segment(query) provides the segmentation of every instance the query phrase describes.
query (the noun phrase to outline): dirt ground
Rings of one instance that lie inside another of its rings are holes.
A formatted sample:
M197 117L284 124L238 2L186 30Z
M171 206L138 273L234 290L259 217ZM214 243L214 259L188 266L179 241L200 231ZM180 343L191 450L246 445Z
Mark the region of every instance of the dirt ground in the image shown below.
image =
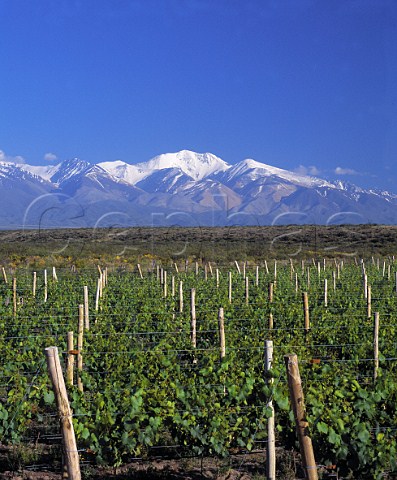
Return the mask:
M99 480L109 479L114 480L147 480L151 479L158 480L258 480L266 479L265 452L246 455L234 455L227 459L206 458L202 459L198 458L191 459L165 460L139 461L125 465L119 468L101 468L82 464L81 471L82 479ZM0 474L0 480L62 480L62 474L58 472L42 471L34 471L21 469L15 472L6 471ZM293 480L301 477L296 456L291 453L282 453L278 456L280 460L277 471L277 479L282 480Z

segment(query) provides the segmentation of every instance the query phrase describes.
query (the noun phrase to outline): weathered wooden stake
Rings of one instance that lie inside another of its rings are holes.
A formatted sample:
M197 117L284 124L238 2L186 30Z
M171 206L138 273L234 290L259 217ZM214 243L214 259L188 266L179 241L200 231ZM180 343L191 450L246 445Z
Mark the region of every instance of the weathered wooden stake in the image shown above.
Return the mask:
M216 287L219 288L219 270L220 269L216 268Z
M306 419L306 415L304 403L304 397L298 365L298 357L294 354L285 356L285 361L290 397L296 424L297 431L300 447L303 466L307 479L312 480L318 480L317 468L314 455L311 438L310 438L308 430L308 423Z
M239 274L241 274L240 266L239 265L236 259L235 261L235 265Z
M6 285L7 283L8 285L8 281L6 271L4 267L2 267L2 271L3 279Z
M191 291L191 340L192 346L195 350L196 346L196 315L195 300L196 292L195 288L192 288Z
M269 324L268 328L271 330L273 329L274 321L273 317L273 313L270 313L269 316Z
M95 302L95 311L97 312L99 309L99 302L101 290L101 282L102 282L101 278L98 278L97 283L96 295Z
M48 369L57 405L63 441L63 452L69 480L81 480L79 457L72 419L72 412L69 403L65 384L59 359L58 351L57 347L47 347L45 351Z
M13 277L13 315L16 316L17 312L17 278L15 277Z
M228 297L229 303L232 303L232 274L230 270L228 273Z
M273 301L274 285L275 284L271 282L268 286L268 299L269 303L272 303Z
M371 318L372 314L372 290L371 285L367 285L367 296L366 294L367 302L367 318Z
M88 286L84 286L84 319L85 329L88 330L89 330L90 326L89 321L89 305L88 290Z
M249 279L247 275L245 278L245 302L247 306L249 302Z
M35 297L36 295L37 279L37 273L35 272L33 272L33 279L32 292L32 296Z
M47 301L48 295L48 286L47 273L47 269L45 269L44 272L44 303L48 302Z
M74 370L74 359L75 355L73 351L74 349L74 338L73 331L69 331L67 335L67 355L66 374L67 384L73 386Z
M309 308L308 293L304 291L302 295L303 299L304 319L304 325L305 333L308 333L310 329L310 321Z
M168 287L167 276L167 272L168 271L164 270L163 279L164 283L163 284L163 295L165 299L168 295Z
M182 313L183 311L183 283L181 280L179 283L179 312Z
M378 374L379 364L379 313L375 311L374 316L374 380L375 382Z
M83 385L81 377L81 373L83 369L83 352L82 354L83 346L84 324L84 305L80 304L79 306L78 329L78 333L77 348L78 352L77 361L78 376L77 381L78 389L83 393Z
M255 284L257 288L259 284L259 267L257 264L256 268L255 279Z
M275 440L275 420L273 403L271 399L267 402L267 406L271 412L267 422L267 433L266 466L266 470L267 480L276 480L276 463ZM270 371L272 367L273 357L273 342L270 340L265 340L265 369L266 375ZM269 386L273 384L273 378L266 377L266 382Z
M221 308L219 308L218 319L219 332L220 348L220 355L221 361L226 355L225 334L224 325L224 310L221 306Z
M324 306L327 307L328 305L328 280L326 279L324 279Z
M138 262L137 266L138 272L140 276L141 279L143 279L143 275L141 267L141 266Z
M58 280L56 271L56 267L54 265L52 268L52 277L53 281L57 282Z
M269 274L269 270L268 265L266 259L264 262L266 273L267 274Z

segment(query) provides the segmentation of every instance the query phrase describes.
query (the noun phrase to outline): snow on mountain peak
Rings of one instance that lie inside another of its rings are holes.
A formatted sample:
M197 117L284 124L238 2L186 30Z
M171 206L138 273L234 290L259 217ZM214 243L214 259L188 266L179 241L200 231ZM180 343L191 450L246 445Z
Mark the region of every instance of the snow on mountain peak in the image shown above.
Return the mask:
M315 177L300 174L287 170L272 166L250 159L246 159L230 168L228 172L227 172L229 179L242 175L248 175L252 181L261 177L269 177L274 176L298 185L308 187L316 187L325 186L331 188L335 188L335 185L322 179Z
M157 156L148 161L132 165L121 161L105 162L98 164L113 176L130 184L135 185L156 171L176 168L195 180L200 180L214 173L227 170L230 166L220 158L210 153L197 153L186 150L174 153L168 153Z
M178 168L195 180L200 180L214 173L227 170L230 166L228 164L218 157L210 153L197 153L186 150L174 153L168 153L157 156L150 160L146 165L150 171L171 168Z

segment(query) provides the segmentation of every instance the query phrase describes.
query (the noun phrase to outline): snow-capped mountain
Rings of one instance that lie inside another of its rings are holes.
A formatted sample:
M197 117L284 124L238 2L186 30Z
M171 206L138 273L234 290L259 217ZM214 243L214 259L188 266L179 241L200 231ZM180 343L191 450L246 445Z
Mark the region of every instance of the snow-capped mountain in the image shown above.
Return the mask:
M160 155L148 161L132 165L122 161L104 162L94 164L75 158L56 165L40 166L0 162L0 228L35 227L85 227L117 225L184 225L188 226L211 225L262 225L292 223L302 224L307 223L329 224L342 223L376 223L397 224L397 195L373 190L365 190L357 186L339 181L333 182L310 176L301 175L249 159L231 165L211 153L198 153L185 150L179 152Z

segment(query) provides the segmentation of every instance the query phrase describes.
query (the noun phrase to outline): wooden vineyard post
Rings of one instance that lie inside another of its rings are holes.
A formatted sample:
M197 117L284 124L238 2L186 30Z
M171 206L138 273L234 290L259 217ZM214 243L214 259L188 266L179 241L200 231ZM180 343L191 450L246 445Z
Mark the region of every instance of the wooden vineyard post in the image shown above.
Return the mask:
M247 275L245 278L245 302L247 306L249 302L249 279Z
M53 281L57 282L58 280L56 271L56 267L54 265L52 268L52 277Z
M257 288L259 285L259 267L257 264L255 274L255 284Z
M365 299L367 299L368 287L368 281L367 276L365 273L363 277L364 289L364 293Z
M83 385L81 377L81 373L83 368L83 358L82 353L83 345L84 323L84 305L79 305L78 329L78 337L77 346L78 354L77 361L78 377L77 382L78 388L82 393L83 389Z
M179 274L179 271L178 266L176 262L174 262L174 266L176 274Z
M295 274L295 291L296 295L298 293L299 285L298 273L296 271Z
M269 274L269 270L268 265L266 259L264 262L266 272L267 276Z
M99 303L101 288L101 281L102 283L101 277L99 277L97 282L97 286L95 302L95 311L98 312L99 308Z
M372 290L371 285L367 285L367 297L366 295L367 301L367 318L371 318L372 314Z
M272 330L274 325L273 313L270 313L269 316L269 324L268 326L269 330Z
M310 328L310 322L309 307L308 294L307 292L303 292L302 297L303 295L303 299L304 319L304 329L306 334L309 332Z
M163 279L164 283L163 284L163 295L165 299L168 295L168 291L167 272L168 271L164 270Z
M304 403L304 397L298 365L298 357L294 354L285 356L285 361L290 397L294 414L301 453L302 461L306 476L310 480L318 480L317 468L314 455L311 438L310 438L308 430L308 423L306 419L306 415Z
M89 324L89 307L88 290L88 286L84 286L84 321L85 329L88 330L89 330L90 325Z
M47 361L47 365L57 405L63 442L63 450L65 462L69 480L80 480L81 478L78 452L77 447L72 419L72 412L69 403L65 384L60 363L57 347L47 347L45 351Z
M228 273L228 297L229 303L232 303L232 274L230 270Z
M328 305L328 280L326 279L324 279L324 306L327 307Z
M104 286L107 287L108 283L108 267L105 267L104 274Z
M17 278L15 277L13 277L13 313L14 317L16 316L17 312Z
M140 276L141 279L143 279L143 275L142 273L141 266L138 262L137 266L138 272Z
M216 288L219 288L219 270L220 269L216 268Z
M218 319L219 334L220 346L220 355L221 361L226 355L225 334L224 325L224 310L221 306L221 308L219 308Z
M243 265L243 277L245 280L246 276L246 262L244 262Z
M276 282L277 278L277 260L275 260L274 265L274 279Z
M8 284L8 281L6 271L4 267L2 267L2 271L3 279L5 284Z
M183 311L183 283L181 280L179 283L179 312L182 313Z
M44 272L44 303L48 302L47 301L48 295L48 288L47 273L47 269L45 269Z
M336 272L334 271L332 272L333 282L333 291L337 290L336 289Z
M205 263L204 268L204 278L206 282L208 278L208 276L207 263L206 265Z
M213 277L213 271L212 266L210 262L208 262L208 269L210 273L211 277Z
M268 290L268 299L269 303L272 303L273 301L274 283L269 283Z
M196 260L195 265L195 273L196 277L198 276L198 272L199 268L198 267L198 263Z
M35 297L36 295L37 279L37 273L35 272L33 272L33 279L32 292L32 296Z
M236 259L235 262L236 268L239 274L241 274L241 270L239 265Z
M267 421L267 443L268 445L266 451L266 472L267 480L276 480L276 463L275 440L275 417L273 403L271 399L267 402L267 407L272 411ZM273 356L273 341L269 340L265 340L265 372L268 376L268 372L272 369ZM273 384L273 378L266 376L266 382L269 386Z
M74 368L74 344L73 331L69 331L67 335L67 357L66 374L67 384L73 386Z
M195 296L196 292L195 288L192 288L191 291L191 341L193 349L197 348L196 347L196 317L195 300Z
M378 373L379 365L379 313L375 311L374 316L374 381L376 381Z
M175 295L175 277L176 276L172 275L171 280L171 296L174 297Z

